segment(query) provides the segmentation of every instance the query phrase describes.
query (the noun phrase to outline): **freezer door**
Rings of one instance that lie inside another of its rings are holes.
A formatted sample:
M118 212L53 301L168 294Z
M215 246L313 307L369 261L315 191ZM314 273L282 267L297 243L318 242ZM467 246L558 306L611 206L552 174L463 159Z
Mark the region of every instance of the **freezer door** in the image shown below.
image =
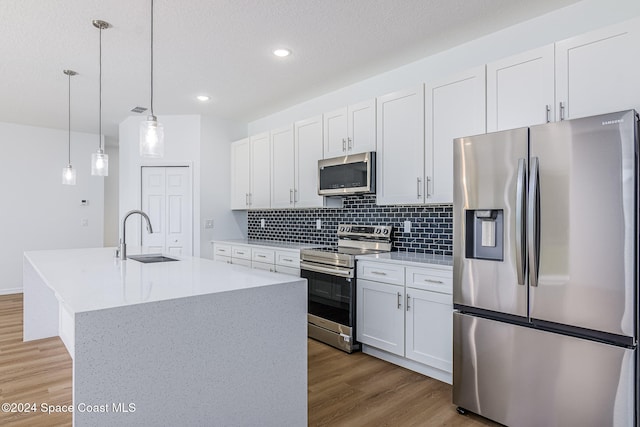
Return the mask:
M455 304L510 314L523 317L527 317L527 292L525 271L524 234L524 202L525 204L528 149L528 128L454 139L454 279L453 296Z
M564 427L569 426L592 427L612 426L619 427L635 427L634 384L634 368L635 350L624 348L471 316L454 312L454 348L453 403L463 408L509 426L528 427Z
M530 315L535 323L536 319L630 337L636 337L634 313L636 297L636 182L635 160L636 152L636 120L634 111L622 112L532 127L530 133L531 177L529 187L529 214Z

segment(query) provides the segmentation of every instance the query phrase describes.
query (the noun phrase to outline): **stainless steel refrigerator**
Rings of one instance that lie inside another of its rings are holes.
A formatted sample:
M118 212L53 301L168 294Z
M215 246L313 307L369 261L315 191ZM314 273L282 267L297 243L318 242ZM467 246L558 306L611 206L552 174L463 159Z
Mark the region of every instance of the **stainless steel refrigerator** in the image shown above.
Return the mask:
M453 401L461 412L470 411L513 427L638 426L638 205L638 115L632 110L458 139L454 140L454 344Z

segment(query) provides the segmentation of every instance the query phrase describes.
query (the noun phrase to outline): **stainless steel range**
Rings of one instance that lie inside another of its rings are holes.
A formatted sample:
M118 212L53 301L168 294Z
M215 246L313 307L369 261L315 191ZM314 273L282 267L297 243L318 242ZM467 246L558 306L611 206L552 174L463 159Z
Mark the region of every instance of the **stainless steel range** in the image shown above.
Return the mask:
M360 349L360 344L355 341L356 277L355 271L356 255L378 253L391 251L392 226L372 226L340 224L337 231L338 241L337 246L301 250L301 277L308 279L308 336L350 353Z

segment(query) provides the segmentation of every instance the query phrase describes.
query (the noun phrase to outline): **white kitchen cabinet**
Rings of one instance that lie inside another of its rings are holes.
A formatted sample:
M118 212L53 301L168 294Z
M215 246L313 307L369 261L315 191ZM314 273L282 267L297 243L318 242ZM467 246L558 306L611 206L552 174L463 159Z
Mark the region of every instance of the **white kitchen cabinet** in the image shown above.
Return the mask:
M405 339L404 310L405 288L401 286L378 282L358 278L357 283L357 324L357 340L361 342L400 356L404 356Z
M441 80L427 83L425 87L425 174L423 194L425 203L453 203L453 139L460 137L485 133L486 128L485 89L485 66L480 66Z
M452 372L452 357L453 335L452 316L453 310L452 295L427 291L406 287L406 321L405 356L409 359L428 365L446 372Z
M267 132L250 137L250 180L249 207L252 209L266 209L270 208L271 185L270 138L270 133Z
M324 206L324 198L318 195L318 161L323 158L323 123L322 116L320 115L308 119L296 122L294 125L295 159L295 181L293 198L295 207L299 208L320 207Z
M324 158L338 157L343 155L360 153L376 150L376 99L369 100L347 106L324 114Z
M224 262L231 264L242 265L248 267L297 276L300 274L300 255L299 250L283 249L275 249L271 247L262 246L254 244L244 244L230 243L223 241L213 242L214 261Z
M231 209L247 209L249 205L250 181L250 149L249 138L248 138L231 143Z
M640 61L637 51L640 44L640 19L636 19L608 27L556 43L556 95L558 106L556 116L557 120L569 119L634 108L640 110L640 80L637 75Z
M287 126L270 132L271 144L270 168L271 172L271 208L285 208L294 206L295 170L294 139L294 130L292 125Z
M453 312L452 289L452 271L450 267L433 266L425 267L378 261L357 259L357 340L363 344L364 352L449 383L452 381L452 355L453 333L452 318Z
M424 105L424 89L423 84L410 89L391 93L377 98L377 204L382 205L424 203L424 197Z
M487 64L486 68L487 76L487 133L545 123L553 120L555 116L555 55L554 44L544 46Z

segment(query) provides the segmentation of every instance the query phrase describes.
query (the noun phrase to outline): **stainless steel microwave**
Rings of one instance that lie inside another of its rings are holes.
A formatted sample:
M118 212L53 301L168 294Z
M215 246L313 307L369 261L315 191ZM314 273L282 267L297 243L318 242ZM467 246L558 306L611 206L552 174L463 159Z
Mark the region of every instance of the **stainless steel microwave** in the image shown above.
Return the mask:
M376 157L375 152L368 152L321 160L318 161L318 195L330 196L371 193L375 193L375 184L376 178L375 174L376 162Z

